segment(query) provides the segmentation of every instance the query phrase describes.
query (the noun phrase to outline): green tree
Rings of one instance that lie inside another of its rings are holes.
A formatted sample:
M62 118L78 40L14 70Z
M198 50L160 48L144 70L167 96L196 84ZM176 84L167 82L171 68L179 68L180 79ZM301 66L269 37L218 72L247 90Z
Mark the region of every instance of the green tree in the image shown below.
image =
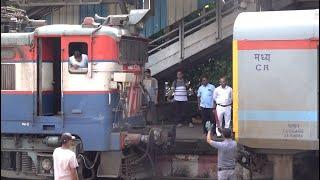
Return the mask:
M209 78L209 82L216 86L216 87L219 86L219 81L220 77L225 76L227 79L229 86L232 86L232 57L231 52L228 52L218 57L209 59L207 62L193 66L194 67L185 71L185 77L191 82L191 86L196 89L200 86L201 82L201 78L204 74L205 75Z

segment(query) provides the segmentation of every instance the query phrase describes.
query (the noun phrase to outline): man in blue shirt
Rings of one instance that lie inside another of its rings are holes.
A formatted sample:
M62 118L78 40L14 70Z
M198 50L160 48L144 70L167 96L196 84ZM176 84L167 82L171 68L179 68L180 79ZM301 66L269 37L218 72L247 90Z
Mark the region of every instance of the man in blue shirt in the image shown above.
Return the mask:
M207 135L207 131L208 132L205 126L205 123L208 121L212 122L213 126L214 124L214 130L216 125L214 120L213 111L214 104L213 97L213 93L215 89L215 86L211 84L208 83L208 79L205 75L203 78L202 76L202 85L199 87L197 96L198 102L198 108L201 112L202 117L203 131L204 135Z

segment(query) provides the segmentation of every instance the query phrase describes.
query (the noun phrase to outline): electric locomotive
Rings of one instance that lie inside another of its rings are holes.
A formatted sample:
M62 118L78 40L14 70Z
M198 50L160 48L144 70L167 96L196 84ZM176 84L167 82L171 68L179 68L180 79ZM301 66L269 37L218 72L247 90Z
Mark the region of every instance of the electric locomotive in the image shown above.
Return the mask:
M152 151L156 148L166 147L172 140L171 128L147 125L143 115L144 108L142 108L143 89L140 84L143 76L142 72L147 59L148 41L137 34L149 10L143 9L141 10L132 10L128 15L111 15L107 17L95 16L95 19L103 20L102 24L96 23L93 17L86 17L81 25L46 25L36 28L33 32L15 33L1 33L1 144L1 176L13 178L32 179L43 179L53 176L53 170L52 153L55 147L59 146L59 136L64 132L69 132L77 137L72 150L76 152L80 166L77 171L82 178L107 177L121 177L125 179L148 177L154 173ZM69 60L76 50L88 56L88 62L86 66L77 69L71 68Z

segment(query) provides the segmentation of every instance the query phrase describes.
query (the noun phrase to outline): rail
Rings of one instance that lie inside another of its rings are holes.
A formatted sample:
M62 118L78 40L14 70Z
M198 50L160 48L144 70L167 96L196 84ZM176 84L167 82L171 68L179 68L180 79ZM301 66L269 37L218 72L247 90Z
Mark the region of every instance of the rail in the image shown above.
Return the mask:
M202 28L207 26L217 21L217 3L213 3L213 7L209 9L208 6L204 6L204 7L195 11L189 15L185 17L176 23L167 28L171 29L161 36L156 38L149 43L149 50L148 52L149 56L171 45L176 42L183 40L184 38L201 29ZM230 14L240 6L238 0L226 0L221 9L221 18Z

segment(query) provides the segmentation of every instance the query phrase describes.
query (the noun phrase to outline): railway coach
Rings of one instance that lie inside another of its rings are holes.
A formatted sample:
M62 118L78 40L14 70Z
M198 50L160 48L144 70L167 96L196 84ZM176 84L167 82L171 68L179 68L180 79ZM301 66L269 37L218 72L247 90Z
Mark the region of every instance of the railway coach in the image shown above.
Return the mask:
M294 155L304 153L318 159L319 147L319 51L319 9L316 10L285 11L253 12L241 13L237 18L234 25L233 58L233 87L234 91L233 116L233 126L236 140L245 147L247 153L243 154L243 160L249 168L262 171L268 169L265 165L273 161L273 169L274 179L292 179L293 172L292 168ZM308 167L307 163L301 164L301 168ZM313 175L317 172L309 172Z

